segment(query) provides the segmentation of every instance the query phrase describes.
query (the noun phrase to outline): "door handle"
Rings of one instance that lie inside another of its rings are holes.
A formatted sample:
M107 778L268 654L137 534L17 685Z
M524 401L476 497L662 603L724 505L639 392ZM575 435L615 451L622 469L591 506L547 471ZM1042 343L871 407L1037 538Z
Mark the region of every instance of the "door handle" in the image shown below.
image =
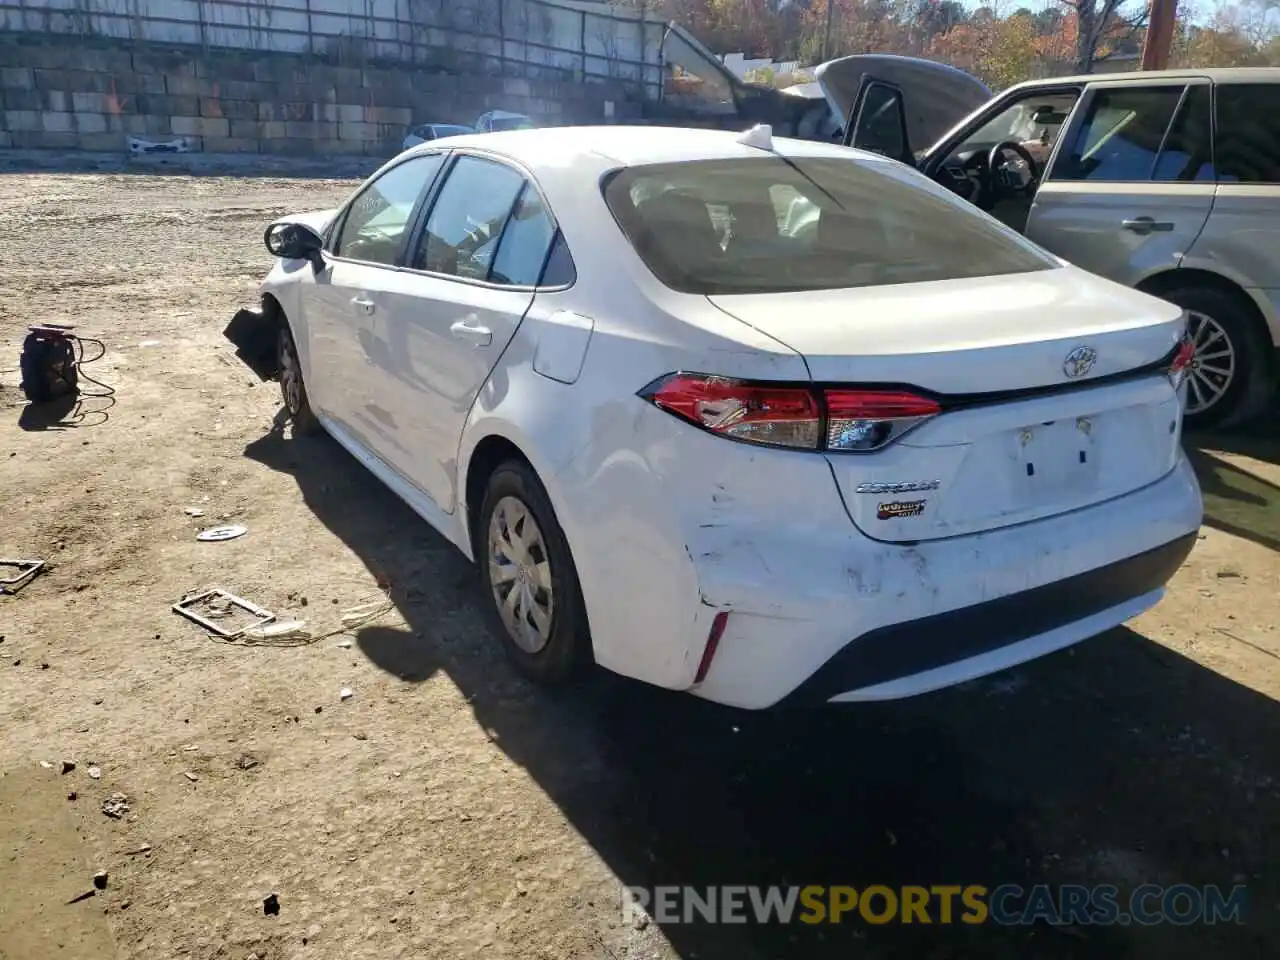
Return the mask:
M372 315L376 309L376 305L372 300L359 296L352 298L351 303L365 315Z
M1123 220L1120 225L1124 228L1138 234L1148 234L1154 232L1170 232L1174 230L1175 224L1170 221L1158 221L1148 216L1141 216L1135 218Z
M466 321L457 321L451 325L450 332L456 337L472 344L477 347L490 345L493 339L491 330L487 327Z

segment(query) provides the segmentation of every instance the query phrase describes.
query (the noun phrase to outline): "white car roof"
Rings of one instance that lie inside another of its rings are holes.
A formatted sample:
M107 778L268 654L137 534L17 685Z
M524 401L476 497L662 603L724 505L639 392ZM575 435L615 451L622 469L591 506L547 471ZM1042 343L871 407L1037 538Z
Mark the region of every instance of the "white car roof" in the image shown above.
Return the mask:
M561 171L567 166L630 166L671 162L761 157L766 151L740 143L741 132L671 127L621 126L572 126L507 131L449 137L449 147L457 149L473 149L509 158L522 164L538 177L542 172ZM889 162L879 155L828 143L777 137L773 141L774 153L789 157L827 157Z

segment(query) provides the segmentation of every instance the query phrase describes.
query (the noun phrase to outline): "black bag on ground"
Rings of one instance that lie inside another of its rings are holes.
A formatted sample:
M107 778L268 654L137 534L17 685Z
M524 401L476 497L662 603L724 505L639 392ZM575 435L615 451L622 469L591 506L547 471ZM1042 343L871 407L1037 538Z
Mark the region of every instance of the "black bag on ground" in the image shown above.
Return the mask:
M23 392L32 403L42 403L79 393L77 359L74 340L61 330L45 327L32 327L24 341L20 362Z

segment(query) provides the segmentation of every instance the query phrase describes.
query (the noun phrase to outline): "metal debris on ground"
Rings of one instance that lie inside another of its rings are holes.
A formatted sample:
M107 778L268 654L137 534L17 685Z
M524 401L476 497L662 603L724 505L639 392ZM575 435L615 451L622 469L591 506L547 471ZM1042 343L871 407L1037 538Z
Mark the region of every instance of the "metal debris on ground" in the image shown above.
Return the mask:
M279 914L280 908L277 894L273 893L264 898L263 909L264 915L273 916Z
M185 771L184 775L189 781L193 782L198 782L199 776L193 772L189 771Z
M0 558L0 573L7 573L16 570L12 575L0 577L0 595L17 593L20 589L30 583L45 566L46 560L32 559L27 560L6 558Z
M119 819L130 812L130 808L127 795L117 791L104 801L101 808L103 813L107 816L113 819Z
M375 621L395 609L395 602L385 594L374 600L366 601L340 611L340 625L322 632L313 632L307 625L307 621L298 619L278 620L276 614L217 587L189 593L172 607L174 611L208 630L215 641L241 645L302 646L345 633ZM214 621L232 617L238 611L246 612L256 618L249 624L224 626ZM348 649L353 645L349 639L338 643L338 647Z
M249 627L259 627L275 620L277 615L220 588L215 587L208 590L189 594L172 607L173 611L203 627L217 637L227 640L239 638ZM233 607L245 611L255 618L253 622L235 629L226 629L209 618L230 615ZM208 616L197 613L194 607L201 604L208 606Z
M50 761L42 760L38 762L42 768L48 769L52 769L54 765Z
M354 691L348 687L342 687L339 692L340 700L346 701L354 697Z
M63 760L61 763L61 773L64 775L76 769L76 763L68 760Z
M312 638L311 632L306 628L306 621L298 620L278 621L258 626L250 627L243 631L243 637L246 641L261 642L300 641L309 642Z
M205 529L197 534L197 541L222 541L234 539L243 536L248 532L245 526L238 524L228 524Z
M365 625L391 611L394 607L394 602L384 595L381 599L362 603L342 610L340 616L344 630Z
M100 890L106 889L109 876L107 870L97 870L93 876L93 883L95 887Z
M99 767L95 765L90 765L87 770L88 776L92 779L101 779L101 771Z
M202 517L204 513L203 509L192 507L184 508L184 512L187 516L195 518Z

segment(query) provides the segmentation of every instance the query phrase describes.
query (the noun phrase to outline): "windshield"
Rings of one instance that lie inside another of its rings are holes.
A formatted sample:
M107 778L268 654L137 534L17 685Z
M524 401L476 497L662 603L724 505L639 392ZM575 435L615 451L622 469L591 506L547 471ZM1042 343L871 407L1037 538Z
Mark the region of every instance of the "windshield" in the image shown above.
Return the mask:
M677 291L705 295L833 289L1020 273L1053 268L1057 264L1031 244L904 166L882 161L768 157L746 159L685 162L624 168L605 183L604 198L632 246L659 280Z
M527 117L503 117L491 119L491 128L496 131L500 131L522 129L528 129L534 126L531 120Z
M462 135L474 132L473 128L463 125L441 124L435 124L434 129L437 138L442 138L451 136Z
M990 147L1005 141L1021 143L1032 140L1039 140L1046 144L1054 144L1079 95L1071 92L1032 95L1016 102L997 114L965 139L952 153L963 153L978 147Z

